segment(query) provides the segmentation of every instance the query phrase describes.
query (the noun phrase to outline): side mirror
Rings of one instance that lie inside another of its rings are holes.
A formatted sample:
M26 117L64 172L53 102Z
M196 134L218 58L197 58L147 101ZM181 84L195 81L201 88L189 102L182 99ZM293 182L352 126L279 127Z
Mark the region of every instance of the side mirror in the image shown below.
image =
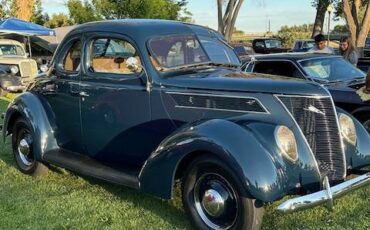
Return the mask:
M126 60L125 64L126 63L127 68L128 68L132 71L136 73L136 72L140 72L142 67L141 64L140 64L138 59L134 57L130 57Z
M42 73L46 73L49 69L50 68L46 65L42 65L41 64L40 69Z

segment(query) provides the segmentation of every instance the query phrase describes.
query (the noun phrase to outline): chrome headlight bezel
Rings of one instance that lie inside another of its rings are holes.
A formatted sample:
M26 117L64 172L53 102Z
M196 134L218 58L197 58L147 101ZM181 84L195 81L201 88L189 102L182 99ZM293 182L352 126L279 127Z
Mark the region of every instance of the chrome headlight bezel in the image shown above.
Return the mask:
M12 74L14 74L14 75L18 73L19 71L19 70L18 66L14 65L11 65L13 66L9 66L11 67L9 68Z
M339 125L340 131L342 136L345 140L353 145L356 145L357 141L357 134L355 125L353 119L347 115L343 113L339 113L338 118Z
M281 125L276 127L274 132L276 143L278 147L281 154L282 155L287 159L292 162L296 162L298 159L298 147L296 139L294 134L292 130L286 126Z

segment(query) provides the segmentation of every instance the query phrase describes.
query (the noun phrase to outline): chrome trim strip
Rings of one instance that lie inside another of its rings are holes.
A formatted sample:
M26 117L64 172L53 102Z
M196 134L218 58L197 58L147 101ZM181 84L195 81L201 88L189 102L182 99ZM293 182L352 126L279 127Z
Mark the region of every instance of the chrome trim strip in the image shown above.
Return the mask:
M370 184L370 172L365 174L344 182L330 188L329 183L324 181L324 185L329 187L324 187L324 190L319 191L314 193L299 197L287 200L278 206L277 209L280 212L284 213L288 213L313 207L325 203L327 203L329 210L332 206L333 200L342 196L359 188Z
M207 108L199 107L181 106L177 105L174 107L181 108L201 109L210 110L221 111L240 112L246 112L264 114L270 114L269 110L262 104L260 100L254 97L240 96L226 95L216 94L212 94L192 93L188 93L176 92L170 91L172 92L166 92L166 94L175 95L179 95L198 96L203 96L216 97L233 98L237 98L250 99L255 100L258 104L265 112L261 112L242 110L231 110L225 109Z
M309 150L315 163L317 171L320 177L321 180L322 178L322 177L318 163L316 158L311 148L311 147L308 142L305 135L304 134L296 120L294 118L290 111L287 108L284 103L280 100L279 96L281 96L282 97L286 95L278 95L274 94L274 96L282 106L284 109L289 115L298 129L300 133L304 140L304 141L308 147ZM288 97L294 97L293 95L289 95Z
M196 107L184 106L179 106L177 105L174 107L179 108L185 108L192 109L207 110L218 111L233 112L246 113L246 112L250 113L267 114L267 112L258 112L254 111L238 110L221 109L211 108Z

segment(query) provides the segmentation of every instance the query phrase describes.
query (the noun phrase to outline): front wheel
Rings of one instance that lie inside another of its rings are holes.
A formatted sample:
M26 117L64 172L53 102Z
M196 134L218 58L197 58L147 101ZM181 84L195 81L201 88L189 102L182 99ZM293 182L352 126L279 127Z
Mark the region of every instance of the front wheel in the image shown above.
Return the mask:
M31 130L30 126L27 121L22 118L20 118L15 121L13 128L12 137L12 147L14 156L18 167L21 172L30 175L36 176L46 174L48 170L48 168L40 162L37 161L33 152L34 140L33 132Z
M228 229L239 230L237 229L254 230L259 229L262 221L263 213L263 207L257 205L256 201L243 195L243 187L231 169L221 161L210 156L203 156L192 162L185 173L182 183L182 198L184 207L191 218L193 226L197 229Z

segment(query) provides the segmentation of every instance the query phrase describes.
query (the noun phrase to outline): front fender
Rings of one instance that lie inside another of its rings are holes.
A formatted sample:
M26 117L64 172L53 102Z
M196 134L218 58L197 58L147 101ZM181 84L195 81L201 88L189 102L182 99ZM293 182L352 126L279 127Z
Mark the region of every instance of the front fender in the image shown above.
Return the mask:
M288 162L281 157L277 150L277 146L271 142L274 137L275 124L252 121L242 125L228 120L215 119L201 122L186 126L172 135L163 142L147 161L142 170L139 177L140 183L140 189L145 192L167 199L171 198L173 185L176 172L180 163L184 159L190 155L192 159L203 153L208 153L213 154L227 164L238 176L245 189L244 194L250 194L255 198L262 201L267 202L273 201L280 198L296 188L303 180L307 183L314 183L320 181L317 172L314 168L314 163L300 162L295 163ZM302 169L305 168L307 172L302 180Z
M340 113L345 114L352 118L355 125L357 135L357 139L356 146L350 143L343 137L343 142L346 156L347 166L348 169L359 169L365 166L370 166L370 135L360 122L352 115L345 111L339 108L337 108L338 117Z
M42 160L42 155L46 152L57 148L57 143L53 131L55 127L51 121L53 116L51 112L47 110L47 106L35 95L31 93L27 92L17 97L9 106L6 112L4 122L3 137L5 138L7 134L11 134L15 120L22 116L30 124L33 132L33 149L35 156L37 160Z

